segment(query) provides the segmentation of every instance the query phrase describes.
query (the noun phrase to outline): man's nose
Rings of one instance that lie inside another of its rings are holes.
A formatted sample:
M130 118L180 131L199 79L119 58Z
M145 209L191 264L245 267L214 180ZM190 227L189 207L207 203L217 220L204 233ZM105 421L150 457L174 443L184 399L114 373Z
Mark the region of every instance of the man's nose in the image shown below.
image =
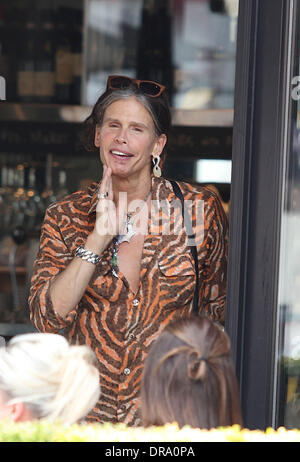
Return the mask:
M123 144L127 142L127 138L125 129L120 129L116 134L115 139L118 143Z

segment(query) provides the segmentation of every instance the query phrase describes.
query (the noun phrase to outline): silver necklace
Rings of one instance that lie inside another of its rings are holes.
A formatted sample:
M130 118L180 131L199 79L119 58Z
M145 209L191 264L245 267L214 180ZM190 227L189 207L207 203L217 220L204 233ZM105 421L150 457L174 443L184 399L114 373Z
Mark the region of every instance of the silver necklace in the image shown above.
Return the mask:
M135 212L127 213L124 228L125 233L117 236L113 239L113 253L112 257L111 262L113 268L116 268L118 264L118 260L117 256L118 252L118 246L123 242L127 242L129 243L131 239L136 233L133 228L134 224L136 218L138 213L134 211ZM142 211L151 193L151 189L147 195L143 202L143 204L139 211L139 213Z

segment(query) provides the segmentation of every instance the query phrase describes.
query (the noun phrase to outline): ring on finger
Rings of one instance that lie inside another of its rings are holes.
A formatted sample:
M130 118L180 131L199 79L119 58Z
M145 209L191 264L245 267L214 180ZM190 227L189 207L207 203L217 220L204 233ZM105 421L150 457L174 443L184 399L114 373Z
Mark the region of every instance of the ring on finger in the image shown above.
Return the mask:
M108 192L103 192L105 193L98 193L98 198L100 199L104 199L108 197Z

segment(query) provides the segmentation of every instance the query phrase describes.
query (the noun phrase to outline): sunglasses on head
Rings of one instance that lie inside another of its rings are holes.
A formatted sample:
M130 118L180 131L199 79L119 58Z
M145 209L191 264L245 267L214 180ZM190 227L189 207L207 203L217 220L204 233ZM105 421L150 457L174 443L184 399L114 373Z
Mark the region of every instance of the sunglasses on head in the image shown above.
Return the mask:
M125 89L129 88L132 84L136 85L145 95L152 97L156 97L160 96L165 89L165 86L162 85L153 81L147 80L140 80L131 78L124 76L114 75L108 76L107 85L107 90L110 89L112 90Z

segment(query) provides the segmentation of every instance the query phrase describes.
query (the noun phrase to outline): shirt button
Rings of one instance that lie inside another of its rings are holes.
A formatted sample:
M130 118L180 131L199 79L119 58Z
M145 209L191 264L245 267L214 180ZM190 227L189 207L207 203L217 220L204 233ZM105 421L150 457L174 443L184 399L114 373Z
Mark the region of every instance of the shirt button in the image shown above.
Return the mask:
M125 368L123 372L125 375L129 375L130 373L131 372L129 368Z
M124 404L123 403L120 407L121 410L124 411L126 410L126 405Z
M139 300L138 299L134 299L133 302L133 306L135 307L139 305Z
M130 333L128 337L130 338L128 339L132 339L131 340L135 338L135 335L132 333Z

